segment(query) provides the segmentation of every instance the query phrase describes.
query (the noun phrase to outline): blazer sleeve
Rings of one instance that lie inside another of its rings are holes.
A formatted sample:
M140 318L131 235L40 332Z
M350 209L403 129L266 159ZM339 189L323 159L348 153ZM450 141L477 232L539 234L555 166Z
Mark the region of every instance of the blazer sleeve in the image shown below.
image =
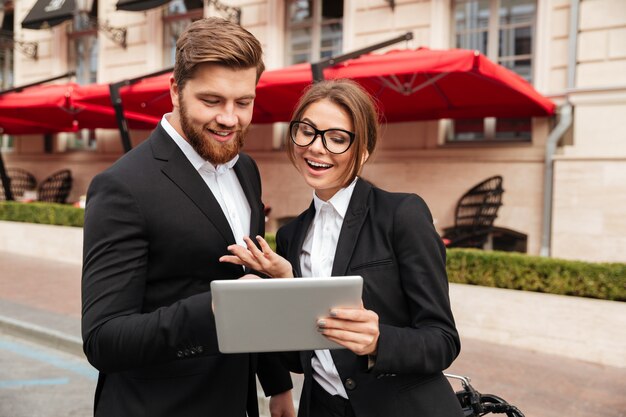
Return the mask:
M445 265L445 248L433 225L430 212L424 201L413 193L402 200L395 211L393 222L393 240L394 250L399 267L399 275L409 309L410 325L403 327L381 324L376 361L372 371L378 373L410 373L429 374L439 372L449 367L460 351L460 343L450 306L447 275Z
M184 352L192 352L192 357L218 353L215 323L212 311L212 298L210 292L194 295L148 313L142 311L143 300L148 268L148 231L138 205L125 184L110 173L106 172L95 177L89 189L84 223L84 256L82 286L82 330L84 351L90 363L99 370L105 372L123 371L185 358Z

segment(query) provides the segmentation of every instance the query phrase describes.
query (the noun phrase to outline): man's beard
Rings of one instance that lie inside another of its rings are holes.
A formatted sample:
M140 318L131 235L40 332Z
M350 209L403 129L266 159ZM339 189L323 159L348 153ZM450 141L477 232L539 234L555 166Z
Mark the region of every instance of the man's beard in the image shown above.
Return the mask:
M236 128L228 128L217 125L211 129L215 131L235 131L236 137L225 143L220 143L207 137L205 127L201 130L196 129L190 121L185 106L181 101L179 108L181 127L188 141L195 151L205 160L215 165L223 164L231 160L238 154L240 149L244 144L244 139L248 129L242 129L238 124Z

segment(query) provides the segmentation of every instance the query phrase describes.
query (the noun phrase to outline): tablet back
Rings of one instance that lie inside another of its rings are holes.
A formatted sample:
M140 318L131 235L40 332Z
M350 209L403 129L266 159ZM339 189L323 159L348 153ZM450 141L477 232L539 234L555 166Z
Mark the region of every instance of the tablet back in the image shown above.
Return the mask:
M287 351L343 348L327 339L317 331L316 319L329 316L329 310L334 307L357 307L361 306L362 290L362 276L349 276L347 277L250 279L240 280L216 280L211 283L219 349L223 353Z

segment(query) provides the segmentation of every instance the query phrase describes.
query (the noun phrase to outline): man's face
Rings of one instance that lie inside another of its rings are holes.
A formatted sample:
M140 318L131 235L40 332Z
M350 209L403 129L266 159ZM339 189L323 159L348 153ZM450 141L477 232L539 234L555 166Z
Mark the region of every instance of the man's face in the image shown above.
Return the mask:
M198 66L193 77L185 83L184 88L180 90L174 80L171 80L170 90L174 107L173 117L170 121L175 129L187 140L201 157L214 164L221 164L227 162L237 155L243 143L245 134L252 118L256 84L256 68L240 69L231 69L220 65L207 63Z

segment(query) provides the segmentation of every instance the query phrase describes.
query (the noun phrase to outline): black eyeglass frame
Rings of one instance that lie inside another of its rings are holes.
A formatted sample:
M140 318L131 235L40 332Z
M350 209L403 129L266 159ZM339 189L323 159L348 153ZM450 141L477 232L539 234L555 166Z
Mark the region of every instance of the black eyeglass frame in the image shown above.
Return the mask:
M342 154L348 151L353 143L355 138L355 133L339 128L333 128L324 130L320 130L311 124L307 122L298 120L292 120L289 125L289 136L293 144L299 147L307 147L311 145L316 139L319 135L321 137L324 148L329 152L337 155ZM339 131L348 134L350 141L349 145L344 151L340 152L334 152L329 149L326 142L325 133L331 131ZM304 145L298 144L293 136L293 126L297 124L304 124L310 127L315 133L315 134L310 142Z

